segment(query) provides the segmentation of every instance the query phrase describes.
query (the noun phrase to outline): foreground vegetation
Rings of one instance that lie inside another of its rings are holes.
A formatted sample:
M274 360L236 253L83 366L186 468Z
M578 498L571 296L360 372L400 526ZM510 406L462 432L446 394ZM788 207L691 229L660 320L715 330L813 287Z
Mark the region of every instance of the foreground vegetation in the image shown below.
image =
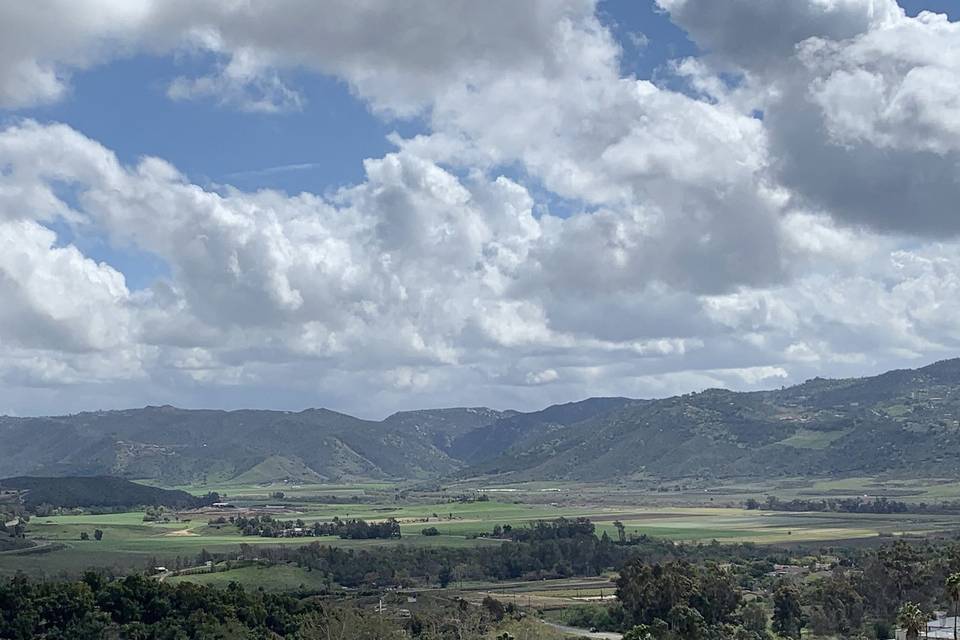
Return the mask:
M560 620L580 627L623 632L631 640L764 640L808 637L887 639L896 625L923 631L929 611L954 608L960 598L960 542L910 544L901 540L874 550L838 550L835 555L791 553L749 545L673 545L646 538L619 545L603 534L596 536L588 521L559 520L522 529L495 548L480 550L390 547L353 551L313 543L300 548L264 547L257 562L210 558L205 566L227 566L227 570L162 580L163 576L132 575L115 579L88 571L80 581L34 582L21 575L0 586L0 639L53 638L401 638L476 640L484 638L542 638L552 633L531 621L537 609L492 594L498 584L518 580L534 586L546 578L565 576L602 576L613 570L615 600L565 609ZM267 588L251 590L218 575L251 571L261 579L275 571L311 577L312 583L284 596ZM509 629L522 629L524 635L501 635Z
M485 638L513 632L516 639L545 637L555 632L534 620L540 615L581 628L594 628L657 640L685 638L759 640L773 637L888 638L902 610L921 616L953 606L945 586L949 576L960 571L960 545L955 544L957 523L950 495L941 484L926 489L939 492L940 501L878 499L840 493L859 491L864 481L836 482L807 498L784 482L774 499L755 493L739 494L716 505L714 492L683 493L675 506L636 507L647 499L621 487L530 485L496 491L461 488L443 492L422 486L261 484L189 487L194 494L216 493L230 504L186 510L148 504L135 511L115 512L98 508L59 508L48 514L19 503L20 515L0 526L0 573L23 574L12 585L40 601L61 596L53 584L72 584L97 615L35 632L53 638L81 637L87 624L103 637L337 637L326 626L332 619L364 630L381 598L393 612L373 637ZM208 614L177 610L195 626L168 629L112 612L99 600L126 583L130 575L162 590L162 598L213 598L239 592L260 602L293 602L289 613L298 622L284 631ZM475 617L476 628L455 630L426 632L411 621L460 616L461 605ZM102 584L90 585L90 568L96 568ZM405 594L412 594L419 604L408 608ZM41 610L38 620L54 624Z
M293 638L301 640L377 640L404 637L426 640L477 640L488 637L499 626L514 627L514 620L506 620L506 607L473 608L462 603L433 599L401 618L354 604L333 604L258 591L250 592L235 583L221 589L187 583L171 586L137 575L110 581L98 574L87 573L81 581L40 583L17 577L0 588L0 638L12 640L32 640L38 638L81 640L100 640L112 638L162 639L173 638L241 640L248 639Z

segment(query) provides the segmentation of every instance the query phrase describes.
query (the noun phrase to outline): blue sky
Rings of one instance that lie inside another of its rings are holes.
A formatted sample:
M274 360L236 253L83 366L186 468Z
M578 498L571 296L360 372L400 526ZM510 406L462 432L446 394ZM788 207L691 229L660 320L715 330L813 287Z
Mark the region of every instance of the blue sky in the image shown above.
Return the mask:
M8 111L8 115L67 123L115 151L125 163L149 154L167 159L197 182L230 184L243 189L281 189L293 194L302 191L322 193L363 179L362 159L382 156L393 148L386 135L396 131L406 137L426 130L420 118L391 119L375 116L364 102L352 93L347 83L337 78L302 72L289 72L289 81L307 98L302 110L277 114L249 113L218 105L213 100L174 102L165 97L166 83L178 76L200 73L214 62L209 55L189 54L160 56L140 54L72 74L69 97L55 104ZM597 14L617 38L623 50L622 72L653 80L669 60L697 55L698 49L683 30L652 2L641 0L601 0ZM898 0L911 16L924 9L947 14L955 20L960 10L953 0Z
M216 61L211 56L197 53L161 56L140 54L72 74L69 97L55 104L12 111L13 116L65 123L113 150L124 163L133 163L142 156L157 156L170 162L196 182L203 185L231 185L243 190L278 189L294 195L303 191L322 194L363 180L363 159L381 157L395 148L386 137L395 132L407 137L428 131L422 118L390 118L374 115L367 104L353 93L347 83L334 77L295 71L287 72L287 80L305 96L303 109L279 113L244 112L209 100L173 101L166 97L166 85L177 76L201 74ZM622 73L678 86L663 67L672 60L698 55L698 47L654 2L630 0L601 0L597 15L616 37L622 49ZM113 246L102 236L55 222L51 227L58 231L62 243L75 243L94 259L107 261L125 274L131 287L141 289L169 273L162 260L126 245ZM502 172L528 184L555 213L563 214L583 208L583 203L566 200L544 191L537 180L514 167L503 167ZM928 9L955 16L959 9L949 0L899 0L910 15Z
M390 118L373 114L368 104L356 96L347 83L334 77L295 71L287 72L287 81L306 97L302 109L278 113L246 112L208 100L172 101L166 97L166 86L175 77L201 74L216 62L212 56L193 53L162 56L139 54L72 74L68 97L54 104L11 111L12 116L66 123L114 151L122 162L133 163L143 156L157 156L170 162L200 185L231 185L243 190L278 189L294 195L302 191L323 194L363 180L363 159L381 157L395 148L386 137L395 132L406 138L428 130L421 117ZM669 60L697 54L696 45L653 3L628 0L602 0L597 15L611 29L623 50L622 71L640 78L654 79ZM74 243L93 259L106 261L124 273L131 287L142 289L169 272L161 260L127 245L111 246L104 237L54 222L62 243ZM579 209L583 203L567 201L543 190L536 180L515 167L503 167L502 172L528 183L557 214Z
M230 184L245 190L264 188L321 193L363 180L362 159L380 157L394 148L386 136L395 131L406 137L426 131L422 118L388 118L374 115L367 104L353 93L347 83L334 77L295 71L287 73L287 80L307 98L301 110L272 114L244 112L209 101L170 101L166 96L166 85L177 76L201 74L215 62L211 55L187 54L161 56L140 54L72 74L69 97L55 104L13 111L18 116L66 123L115 151L122 161L129 163L147 154L167 159L198 183ZM669 20L669 16L650 2L626 0L602 0L598 15L617 37L623 49L623 72L652 79L667 60L696 54L696 48L683 31Z
M265 4L201 0L191 7L146 0L108 4L63 1L57 11L0 7L0 247L0 378L0 414L166 402L196 406L333 407L375 417L399 408L470 403L529 408L590 395L660 396L714 386L762 388L820 375L858 375L953 355L960 350L960 331L950 319L960 293L954 175L960 153L951 80L960 70L940 52L960 38L955 23L911 19L924 9L960 19L954 0L901 0L905 19L890 0L779 0L779 12L746 0L557 0L519 6L506 1L363 5L288 0L282 13ZM797 50L811 34L831 46ZM182 174L175 176L145 157L161 158Z

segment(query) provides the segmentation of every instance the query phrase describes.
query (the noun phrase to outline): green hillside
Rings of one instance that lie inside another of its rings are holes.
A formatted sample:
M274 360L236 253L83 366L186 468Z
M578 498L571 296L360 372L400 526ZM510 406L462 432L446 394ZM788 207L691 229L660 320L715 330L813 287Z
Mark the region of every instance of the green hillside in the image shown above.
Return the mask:
M186 492L152 487L128 481L120 478L100 476L96 477L15 477L0 480L0 490L13 490L19 492L21 502L30 509L42 504L65 508L88 507L115 507L132 508L144 505L158 505L181 508L188 508L202 505L202 500Z
M0 438L4 442L5 456L0 457L0 475L113 475L134 479L150 479L173 485L206 480L228 480L249 472L252 477L263 477L263 461L282 458L291 460L323 478L334 480L434 477L452 472L463 466L434 443L440 430L433 412L423 412L421 421L409 415L403 420L374 422L319 408L300 412L184 410L166 406L40 418L0 418ZM476 415L468 410L457 410L438 423L444 428L460 414L472 428L477 422ZM487 410L492 417L500 414Z
M110 475L175 484L208 481L236 481L241 483L421 479L501 476L517 480L562 479L611 481L638 477L663 479L896 474L905 477L954 477L960 473L951 458L960 441L960 360L948 360L915 370L899 370L868 378L837 380L814 379L787 389L746 393L718 389L657 400L595 398L527 413L476 408L460 408L401 412L378 423L319 408L299 412L186 410L163 406L42 418L0 418L0 438L7 454L0 459L0 475Z
M243 484L253 484L283 482L310 483L323 483L329 479L309 467L301 459L274 455L267 458L241 474L231 479L232 483Z
M960 361L949 360L916 370L894 371L870 378L843 380L816 379L781 391L738 393L717 389L666 399L628 405L545 433L535 427L520 435L503 453L475 463L464 475L506 474L517 479L618 479L641 475L672 479L688 477L702 478L855 475L874 475L883 471L905 476L956 476L960 471L951 460L960 443Z

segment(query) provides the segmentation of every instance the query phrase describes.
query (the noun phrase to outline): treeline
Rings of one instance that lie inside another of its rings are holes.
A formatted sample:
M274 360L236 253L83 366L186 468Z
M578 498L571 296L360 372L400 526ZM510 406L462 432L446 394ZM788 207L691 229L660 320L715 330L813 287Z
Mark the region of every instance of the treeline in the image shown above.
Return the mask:
M87 573L82 580L73 582L33 582L21 576L0 584L0 640L101 640L110 638L147 640L200 639L260 640L270 638L289 638L295 640L381 640L385 638L410 638L418 640L482 640L489 637L498 619L503 619L508 609L492 601L481 607L468 607L465 602L450 604L432 601L404 619L395 619L368 609L327 604L314 600L245 590L235 582L223 589L185 583L174 586L140 575L111 580L95 573Z
M391 539L402 537L399 522L392 518L379 522L370 522L359 519L342 520L336 516L331 522L315 522L308 525L302 519L292 520L280 520L267 514L252 517L238 516L232 517L228 520L235 525L244 536L277 537L308 537L337 536L343 539ZM221 523L213 520L213 524Z
M914 504L892 500L882 497L872 500L867 500L859 498L826 499L816 500L794 499L787 501L770 495L764 502L751 498L744 503L745 509L754 510L762 509L774 511L811 512L863 513L874 514L919 513L926 513L952 511L960 511L960 504L952 503L942 503L938 505L929 505L925 503L918 503Z
M571 520L563 518L526 527L514 527L509 531L510 541L499 544L465 548L400 546L364 549L347 549L315 543L299 547L265 547L242 544L239 555L216 555L217 560L239 559L258 559L275 563L294 563L309 570L322 572L329 582L349 587L398 585L405 586L439 585L443 587L456 580L532 580L599 575L605 570L618 568L632 558L640 557L652 561L684 557L695 559L716 558L738 558L746 562L759 564L759 575L773 568L773 563L765 559L769 552L753 545L705 545L685 546L647 537L638 538L629 545L616 544L606 533L597 538L588 519Z
M81 582L32 582L21 575L0 586L0 638L22 640L37 638L94 639L113 637L128 638L212 638L217 637L244 638L265 637L274 634L286 637L298 631L307 615L318 610L291 597L246 591L235 585L223 591L192 584L183 584L172 587L136 574L112 582L95 573L88 573Z
M922 637L933 611L952 611L960 596L960 542L915 544L899 541L891 545L846 556L830 571L811 569L791 577L757 576L754 563L733 559L724 563L696 562L685 559L651 563L643 558L634 558L621 567L617 587L618 602L614 605L581 607L568 615L566 622L606 630L627 632L625 638L644 640L728 639L743 640L766 640L772 637L798 639L806 636L875 639L891 639L895 627L914 625ZM805 559L797 557L794 567Z
M279 547L250 549L245 553L276 563L293 562L302 567L323 573L330 582L349 587L399 585L403 586L438 585L444 587L456 580L482 580L535 579L598 575L606 567L617 565L623 551L609 540L598 540L595 536L589 538L552 540L527 543L505 542L499 545L467 548L398 546L390 548L348 549L315 543L300 547Z
M585 536L594 536L595 526L589 519L581 517L574 519L560 518L550 521L539 521L527 526L514 528L510 525L495 525L490 534L482 534L478 537L489 537L501 539L507 539L519 542L526 542L575 538Z

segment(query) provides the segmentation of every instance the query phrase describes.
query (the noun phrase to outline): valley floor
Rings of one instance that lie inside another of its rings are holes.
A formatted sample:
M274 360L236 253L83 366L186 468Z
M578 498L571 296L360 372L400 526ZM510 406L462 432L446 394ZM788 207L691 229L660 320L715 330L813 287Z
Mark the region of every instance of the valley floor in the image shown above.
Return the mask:
M77 574L93 566L123 572L158 565L192 564L202 550L212 553L235 551L242 545L301 545L315 542L344 547L385 545L467 546L502 543L482 536L497 526L518 526L541 519L587 517L614 540L619 534L616 522L622 523L625 535L644 535L681 542L783 544L868 544L897 536L922 536L960 530L958 515L900 514L865 514L750 511L739 506L748 497L774 494L785 498L816 495L859 495L883 491L917 500L951 499L960 493L957 483L934 482L923 485L915 481L882 484L872 478L817 482L783 481L780 486L735 484L704 489L699 487L652 491L638 487L540 483L511 486L466 485L445 490L427 490L383 484L333 485L247 485L186 487L198 494L214 489L223 492L240 511L268 504L281 509L277 518L312 522L354 518L371 521L395 518L400 522L401 540L342 540L336 537L270 538L243 535L231 524L210 525L213 513L172 513L170 523L144 523L142 512L33 517L26 534L38 547L0 554L0 576L22 571L37 575ZM262 583L261 577L237 576L241 582ZM420 531L428 527L436 528L438 535L425 537ZM280 580L281 586L299 581L303 576ZM104 532L102 541L93 539L96 528ZM284 498L270 497L282 490Z

